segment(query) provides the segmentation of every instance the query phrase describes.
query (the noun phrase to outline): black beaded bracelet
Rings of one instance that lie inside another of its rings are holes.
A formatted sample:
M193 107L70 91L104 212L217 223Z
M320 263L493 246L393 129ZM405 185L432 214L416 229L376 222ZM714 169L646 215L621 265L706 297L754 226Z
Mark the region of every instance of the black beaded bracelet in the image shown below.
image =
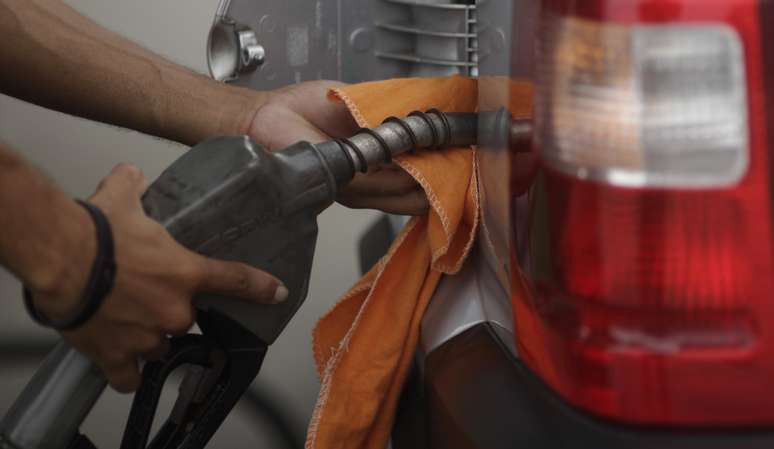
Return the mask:
M30 316L41 325L53 328L60 331L76 329L86 323L97 311L112 289L116 272L113 236L109 222L101 210L92 204L79 200L75 201L87 210L95 225L97 241L97 254L91 269L88 280L83 292L81 306L72 316L66 319L56 320L51 319L42 314L34 305L31 294L28 288L24 287L23 294L25 305Z

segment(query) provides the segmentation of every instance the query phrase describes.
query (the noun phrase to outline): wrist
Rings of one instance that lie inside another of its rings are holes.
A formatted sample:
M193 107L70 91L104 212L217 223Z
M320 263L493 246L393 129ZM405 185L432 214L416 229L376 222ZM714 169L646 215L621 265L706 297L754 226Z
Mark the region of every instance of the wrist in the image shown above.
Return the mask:
M240 98L244 100L233 114L232 118L236 119L228 120L224 127L231 126L231 129L225 129L221 135L251 135L254 124L255 118L260 110L267 101L271 95L271 92L256 91L242 88L238 88L240 92L238 92Z
M238 135L244 133L243 127L256 103L260 103L262 96L260 92L215 81L203 75L186 70L181 70L175 65L163 62L159 66L160 78L154 83L153 96L152 107L147 115L137 114L143 117L150 117L149 124L138 126L129 124L131 128L190 146L194 145L208 138L224 135Z
M80 303L82 291L87 281L91 265L96 255L95 227L87 211L70 199L65 199L59 210L51 227L56 232L51 232L40 254L40 263L36 264L28 276L24 276L26 284L33 294L34 304L49 318L59 318L69 316L73 308Z
M161 115L158 123L164 123L167 129L163 130L159 134L187 145L194 145L205 139L220 136L230 136L247 134L256 112L265 101L267 94L265 93L214 81L197 75L196 81L192 84L195 88L190 89L191 105L181 106L180 102L173 102Z

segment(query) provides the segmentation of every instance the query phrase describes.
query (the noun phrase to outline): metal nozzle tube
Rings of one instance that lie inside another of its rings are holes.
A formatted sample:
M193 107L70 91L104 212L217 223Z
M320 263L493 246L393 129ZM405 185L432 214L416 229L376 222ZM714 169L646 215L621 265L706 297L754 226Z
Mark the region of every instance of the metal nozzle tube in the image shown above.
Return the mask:
M368 166L372 166L389 161L392 157L410 150L428 148L443 148L455 146L468 146L476 143L477 129L477 115L473 113L466 113L448 114L432 112L421 114L411 115L403 119L391 119L371 131L359 133L349 139L361 152Z
M350 138L324 142L315 146L325 158L339 185L348 182L356 172L365 172L370 167L391 161L392 157L411 150L427 148L437 149L458 146L468 146L476 144L478 125L476 113L443 113L434 109L424 113L415 112L404 118L389 118L381 125L372 129L362 129ZM342 164L342 155L347 165Z

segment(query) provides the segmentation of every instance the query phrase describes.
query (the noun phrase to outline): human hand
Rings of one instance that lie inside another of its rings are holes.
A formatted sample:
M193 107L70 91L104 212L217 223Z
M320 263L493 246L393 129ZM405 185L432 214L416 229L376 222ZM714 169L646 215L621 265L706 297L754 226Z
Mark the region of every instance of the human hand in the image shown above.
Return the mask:
M266 97L257 108L247 128L247 134L271 150L278 150L302 140L316 143L338 137L349 137L359 128L344 104L327 99L327 92L332 88L343 86L345 84L329 81L311 81L265 93ZM337 200L348 207L377 209L390 213L410 215L422 215L428 210L428 203L425 193L413 178L396 165L386 164L371 170L366 174L357 174L352 182L339 190Z
M140 198L146 187L145 178L137 168L122 164L103 180L89 201L101 209L111 224L114 240L117 271L112 290L94 316L77 330L63 332L63 336L70 344L93 360L102 370L112 387L121 392L134 391L139 385L138 359L155 360L166 352L168 344L167 335L182 335L193 325L195 314L191 299L195 292L203 291L265 303L277 303L287 298L288 291L275 277L244 264L208 259L181 246L167 232L162 225L145 215ZM44 315L56 319L69 316L80 303L80 297L96 253L93 225L86 214L80 228L81 232L75 238L83 240L83 251L70 261L77 269L50 291L32 291L34 304Z

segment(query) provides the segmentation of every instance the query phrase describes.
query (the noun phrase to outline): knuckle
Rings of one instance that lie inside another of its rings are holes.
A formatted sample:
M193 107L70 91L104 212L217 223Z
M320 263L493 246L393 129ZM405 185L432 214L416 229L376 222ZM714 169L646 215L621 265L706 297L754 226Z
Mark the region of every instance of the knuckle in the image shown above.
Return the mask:
M164 319L163 328L171 333L176 334L187 332L193 324L194 320L194 313L193 308L187 304L184 306L179 306L168 310Z
M170 260L174 260L176 253L174 253L174 243L165 228L159 223L154 221L146 216L142 216L137 218L141 224L137 227L138 234L142 235L147 241L151 245L161 250L169 252Z
M200 282L206 272L204 265L198 258L189 258L179 265L179 275L185 284L196 287Z
M248 271L245 267L240 265L233 266L233 288L236 294L244 294L249 293L251 289L251 285L250 278Z

